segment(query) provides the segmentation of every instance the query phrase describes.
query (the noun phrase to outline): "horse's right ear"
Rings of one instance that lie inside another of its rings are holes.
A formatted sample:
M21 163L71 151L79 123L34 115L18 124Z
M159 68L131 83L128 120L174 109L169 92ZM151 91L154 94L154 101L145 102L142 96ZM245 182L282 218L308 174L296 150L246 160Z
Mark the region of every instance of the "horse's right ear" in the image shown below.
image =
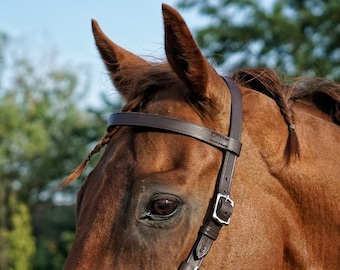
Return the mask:
M136 55L122 48L110 40L104 33L96 20L92 20L92 29L96 44L101 56L110 75L111 79L115 86L122 96L126 101L131 97L130 84L133 77L133 68L141 68L145 69L149 66L148 62Z

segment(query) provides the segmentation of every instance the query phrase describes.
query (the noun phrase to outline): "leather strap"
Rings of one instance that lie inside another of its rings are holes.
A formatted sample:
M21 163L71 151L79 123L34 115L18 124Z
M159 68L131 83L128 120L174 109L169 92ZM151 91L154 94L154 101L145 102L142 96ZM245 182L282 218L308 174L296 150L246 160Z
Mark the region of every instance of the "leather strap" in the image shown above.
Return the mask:
M204 258L207 254L215 240L217 239L219 232L224 225L229 225L234 203L229 196L232 182L232 178L235 166L237 156L233 151L225 150L223 159L218 178L214 195L214 205L208 211L208 216L205 222L200 229L195 243L186 261L182 262L178 270L198 270ZM227 84L231 94L231 113L229 135L229 139L233 139L240 142L242 126L242 108L241 95L238 87L232 80L226 77L222 77Z
M199 140L220 149L223 153L223 159L216 185L214 196L214 205L208 209L207 217L205 222L200 229L195 243L186 261L180 265L179 270L198 270L204 258L210 249L213 241L217 239L220 229L225 225L229 225L234 203L229 197L232 182L232 178L236 162L236 158L240 155L241 147L240 141L242 125L242 108L241 95L238 87L232 80L226 77L222 77L228 86L231 94L231 114L229 134L228 137L215 131L196 124L178 119L165 116L134 112L124 112L112 114L109 119L108 124L108 131L115 126L129 126L146 127L171 132L188 136Z
M111 115L109 119L108 126L108 131L114 126L128 126L145 127L157 129L164 131L167 131L184 135L197 139L213 146L222 150L227 150L239 155L241 148L240 142L234 139L225 136L217 132L196 124L178 119L160 115L156 115L152 114L135 112L119 112Z

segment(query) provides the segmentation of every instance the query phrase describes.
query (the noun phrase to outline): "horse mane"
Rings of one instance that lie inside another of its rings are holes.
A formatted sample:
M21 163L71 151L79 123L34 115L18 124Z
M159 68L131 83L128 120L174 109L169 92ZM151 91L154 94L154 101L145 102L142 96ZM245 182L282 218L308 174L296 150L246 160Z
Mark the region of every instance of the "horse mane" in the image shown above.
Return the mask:
M282 83L278 75L274 70L265 68L258 68L256 69L241 69L234 72L231 77L237 84L247 87L273 98L279 107L289 131L284 155L286 160L286 165L288 165L292 157L299 157L299 145L295 129L294 114L291 106L298 100L306 102L316 107L328 115L329 115L333 122L340 126L340 85L334 83L328 80L320 78L299 78L292 84ZM130 96L129 101L122 109L122 111L139 111L155 96L158 90L165 88L171 85L179 91L183 90L183 85L179 83L177 76L173 73L167 64L161 63L154 63L148 71L137 66L130 71L131 74L125 74L125 77L132 79L129 82L131 88L137 90ZM111 138L116 132L118 127L109 130L80 165L60 184L58 189L66 186L76 180L86 167L92 156L100 151L109 142ZM188 95L186 99L200 115L207 113L205 105L199 101L195 104L191 104L192 100Z
M178 79L177 75L173 72L168 64L164 62L149 62L149 67L143 68L139 66L134 67L124 71L124 77L129 78L129 85L130 89L134 89L134 91L131 91L128 101L122 109L123 112L130 111L141 111L146 105L149 102L156 96L160 89L166 89L171 86L176 85L175 89L183 92L183 86Z
M329 116L331 121L340 126L340 85L323 78L313 77L304 77L298 78L292 83L281 82L281 81L278 75L274 70L266 68L256 68L252 69L241 69L234 72L231 77L237 83L241 85L252 89L262 93L274 99L278 106L288 127L289 132L285 152L286 162L288 165L292 156L299 157L299 145L295 129L294 114L291 106L297 101L302 101L315 107Z

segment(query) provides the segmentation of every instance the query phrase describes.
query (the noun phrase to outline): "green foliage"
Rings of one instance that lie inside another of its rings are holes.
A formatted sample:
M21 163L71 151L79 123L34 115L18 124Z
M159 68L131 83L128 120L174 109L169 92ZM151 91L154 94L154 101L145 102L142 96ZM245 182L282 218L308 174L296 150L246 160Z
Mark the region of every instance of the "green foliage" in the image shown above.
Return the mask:
M208 24L195 31L198 42L203 49L206 55L210 56L218 65L222 65L230 70L241 67L255 67L264 66L274 68L291 76L312 75L323 76L340 82L340 2L336 0L325 1L317 0L279 0L267 1L243 0L207 0L203 1L195 0L179 0L179 7L193 9L208 18Z
M7 251L8 261L7 270L27 270L32 269L31 259L35 252L35 242L34 238L32 234L32 230L29 210L26 205L17 201L14 195L10 195L9 198L8 206L10 214L9 226L9 230L4 232L4 239L7 244Z
M93 146L105 133L107 111L112 111L111 103L107 102L102 110L90 110L78 105L82 102L81 98L88 90L88 81L83 79L89 77L84 69L75 70L68 66L61 66L49 61L42 61L42 65L25 54L9 54L7 48L11 46L8 36L0 34L0 188L0 269L22 270L31 269L61 269L66 256L73 240L75 228L75 211L74 203L76 191L81 183L81 180L59 192L55 192L56 187L86 156Z
M75 224L74 208L71 206L57 206L49 202L45 202L37 204L33 215L35 234L39 236L37 239L37 251L33 259L34 266L34 270L55 269L62 269L66 257L73 241L75 233ZM60 228L62 225L62 231ZM44 222L40 221L44 220Z

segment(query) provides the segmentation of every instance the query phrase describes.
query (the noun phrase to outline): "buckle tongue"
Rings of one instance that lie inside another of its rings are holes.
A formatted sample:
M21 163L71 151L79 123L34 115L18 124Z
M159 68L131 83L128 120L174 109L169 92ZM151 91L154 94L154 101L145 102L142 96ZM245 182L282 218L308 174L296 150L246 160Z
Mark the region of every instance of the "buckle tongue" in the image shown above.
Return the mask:
M232 214L234 205L234 201L230 199L230 197L231 196L220 193L217 194L217 195L215 204L212 216L214 220L218 222L221 225L229 225L230 221L230 218Z

